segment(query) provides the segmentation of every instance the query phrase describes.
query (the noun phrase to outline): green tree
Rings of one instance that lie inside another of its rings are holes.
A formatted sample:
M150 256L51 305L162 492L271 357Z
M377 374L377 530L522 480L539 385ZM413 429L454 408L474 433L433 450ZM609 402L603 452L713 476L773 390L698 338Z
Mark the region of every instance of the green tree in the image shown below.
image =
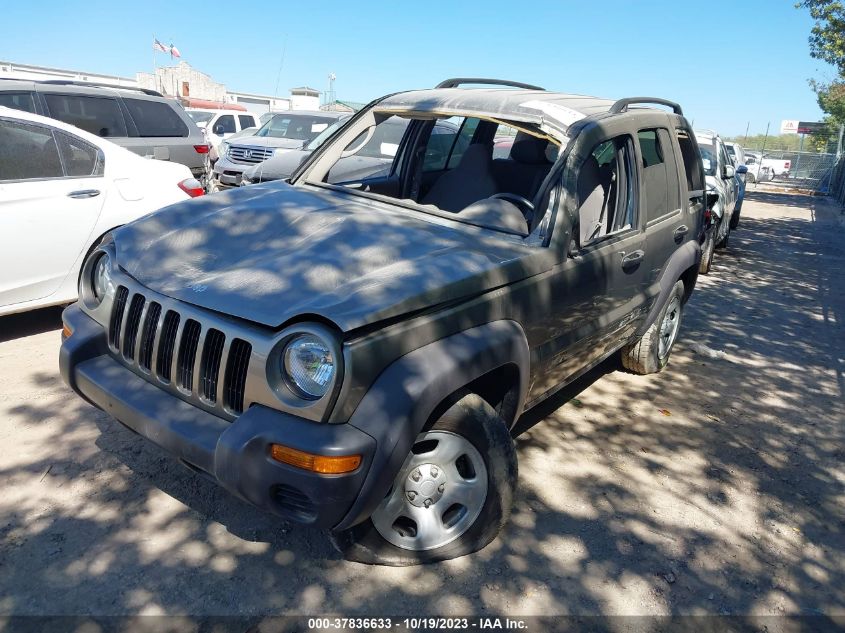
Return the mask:
M815 22L809 40L811 57L825 61L835 67L841 77L845 78L845 5L839 0L803 0L795 4L796 8L806 8Z

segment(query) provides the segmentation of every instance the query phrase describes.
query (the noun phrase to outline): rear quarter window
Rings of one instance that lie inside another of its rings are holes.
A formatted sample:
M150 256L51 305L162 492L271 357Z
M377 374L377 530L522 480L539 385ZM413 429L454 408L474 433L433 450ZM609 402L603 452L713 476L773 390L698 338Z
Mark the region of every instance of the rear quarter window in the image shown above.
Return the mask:
M45 97L50 116L64 122L101 137L127 137L127 132L125 122L118 102L115 98L80 95L45 93Z
M124 97L124 102L137 129L139 137L187 137L189 133L188 127L175 110L169 104L158 101L137 99Z
M3 106L32 113L36 112L33 92L0 92L0 106Z

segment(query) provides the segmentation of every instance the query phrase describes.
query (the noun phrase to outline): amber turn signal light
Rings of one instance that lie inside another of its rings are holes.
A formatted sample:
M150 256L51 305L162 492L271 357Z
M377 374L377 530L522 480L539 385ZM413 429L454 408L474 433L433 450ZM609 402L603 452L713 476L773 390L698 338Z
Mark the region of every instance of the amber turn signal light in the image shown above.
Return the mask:
M362 459L360 455L333 456L316 455L278 444L271 444L271 457L277 461L305 470L322 474L340 474L352 472L360 465Z
M71 329L68 325L64 324L63 326L62 333L61 335L63 340L68 338L72 335L73 331Z

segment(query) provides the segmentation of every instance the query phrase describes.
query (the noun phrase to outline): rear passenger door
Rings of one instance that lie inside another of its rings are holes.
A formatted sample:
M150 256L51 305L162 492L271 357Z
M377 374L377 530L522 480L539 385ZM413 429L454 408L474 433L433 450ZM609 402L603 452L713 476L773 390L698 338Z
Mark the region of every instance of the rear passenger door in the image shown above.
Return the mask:
M667 126L642 129L637 134L642 173L644 215L647 247L649 252L647 276L648 285L647 308L660 292L660 276L672 254L690 237L696 235L697 229L691 221L691 217L685 213L686 203L682 204L681 176L678 171L678 161L672 136Z

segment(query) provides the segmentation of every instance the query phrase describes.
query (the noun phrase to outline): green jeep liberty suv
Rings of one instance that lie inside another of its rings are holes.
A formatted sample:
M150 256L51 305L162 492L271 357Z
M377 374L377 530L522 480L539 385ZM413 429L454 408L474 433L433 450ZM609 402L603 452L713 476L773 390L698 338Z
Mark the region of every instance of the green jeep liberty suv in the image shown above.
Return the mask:
M480 79L453 79L433 89L404 92L377 99L355 115L301 165L288 181L260 184L176 204L112 232L84 263L79 302L66 309L60 361L63 378L79 395L239 497L281 517L330 530L333 542L348 558L369 563L404 565L448 559L478 550L494 539L508 518L516 488L517 458L510 432L520 415L613 353L621 353L625 368L638 373L656 372L666 365L697 276L705 196L704 175L695 137L678 104L654 98L604 99L556 93L519 83ZM401 143L377 149L394 158L388 171L380 163L372 176L349 168L384 124L407 121Z

